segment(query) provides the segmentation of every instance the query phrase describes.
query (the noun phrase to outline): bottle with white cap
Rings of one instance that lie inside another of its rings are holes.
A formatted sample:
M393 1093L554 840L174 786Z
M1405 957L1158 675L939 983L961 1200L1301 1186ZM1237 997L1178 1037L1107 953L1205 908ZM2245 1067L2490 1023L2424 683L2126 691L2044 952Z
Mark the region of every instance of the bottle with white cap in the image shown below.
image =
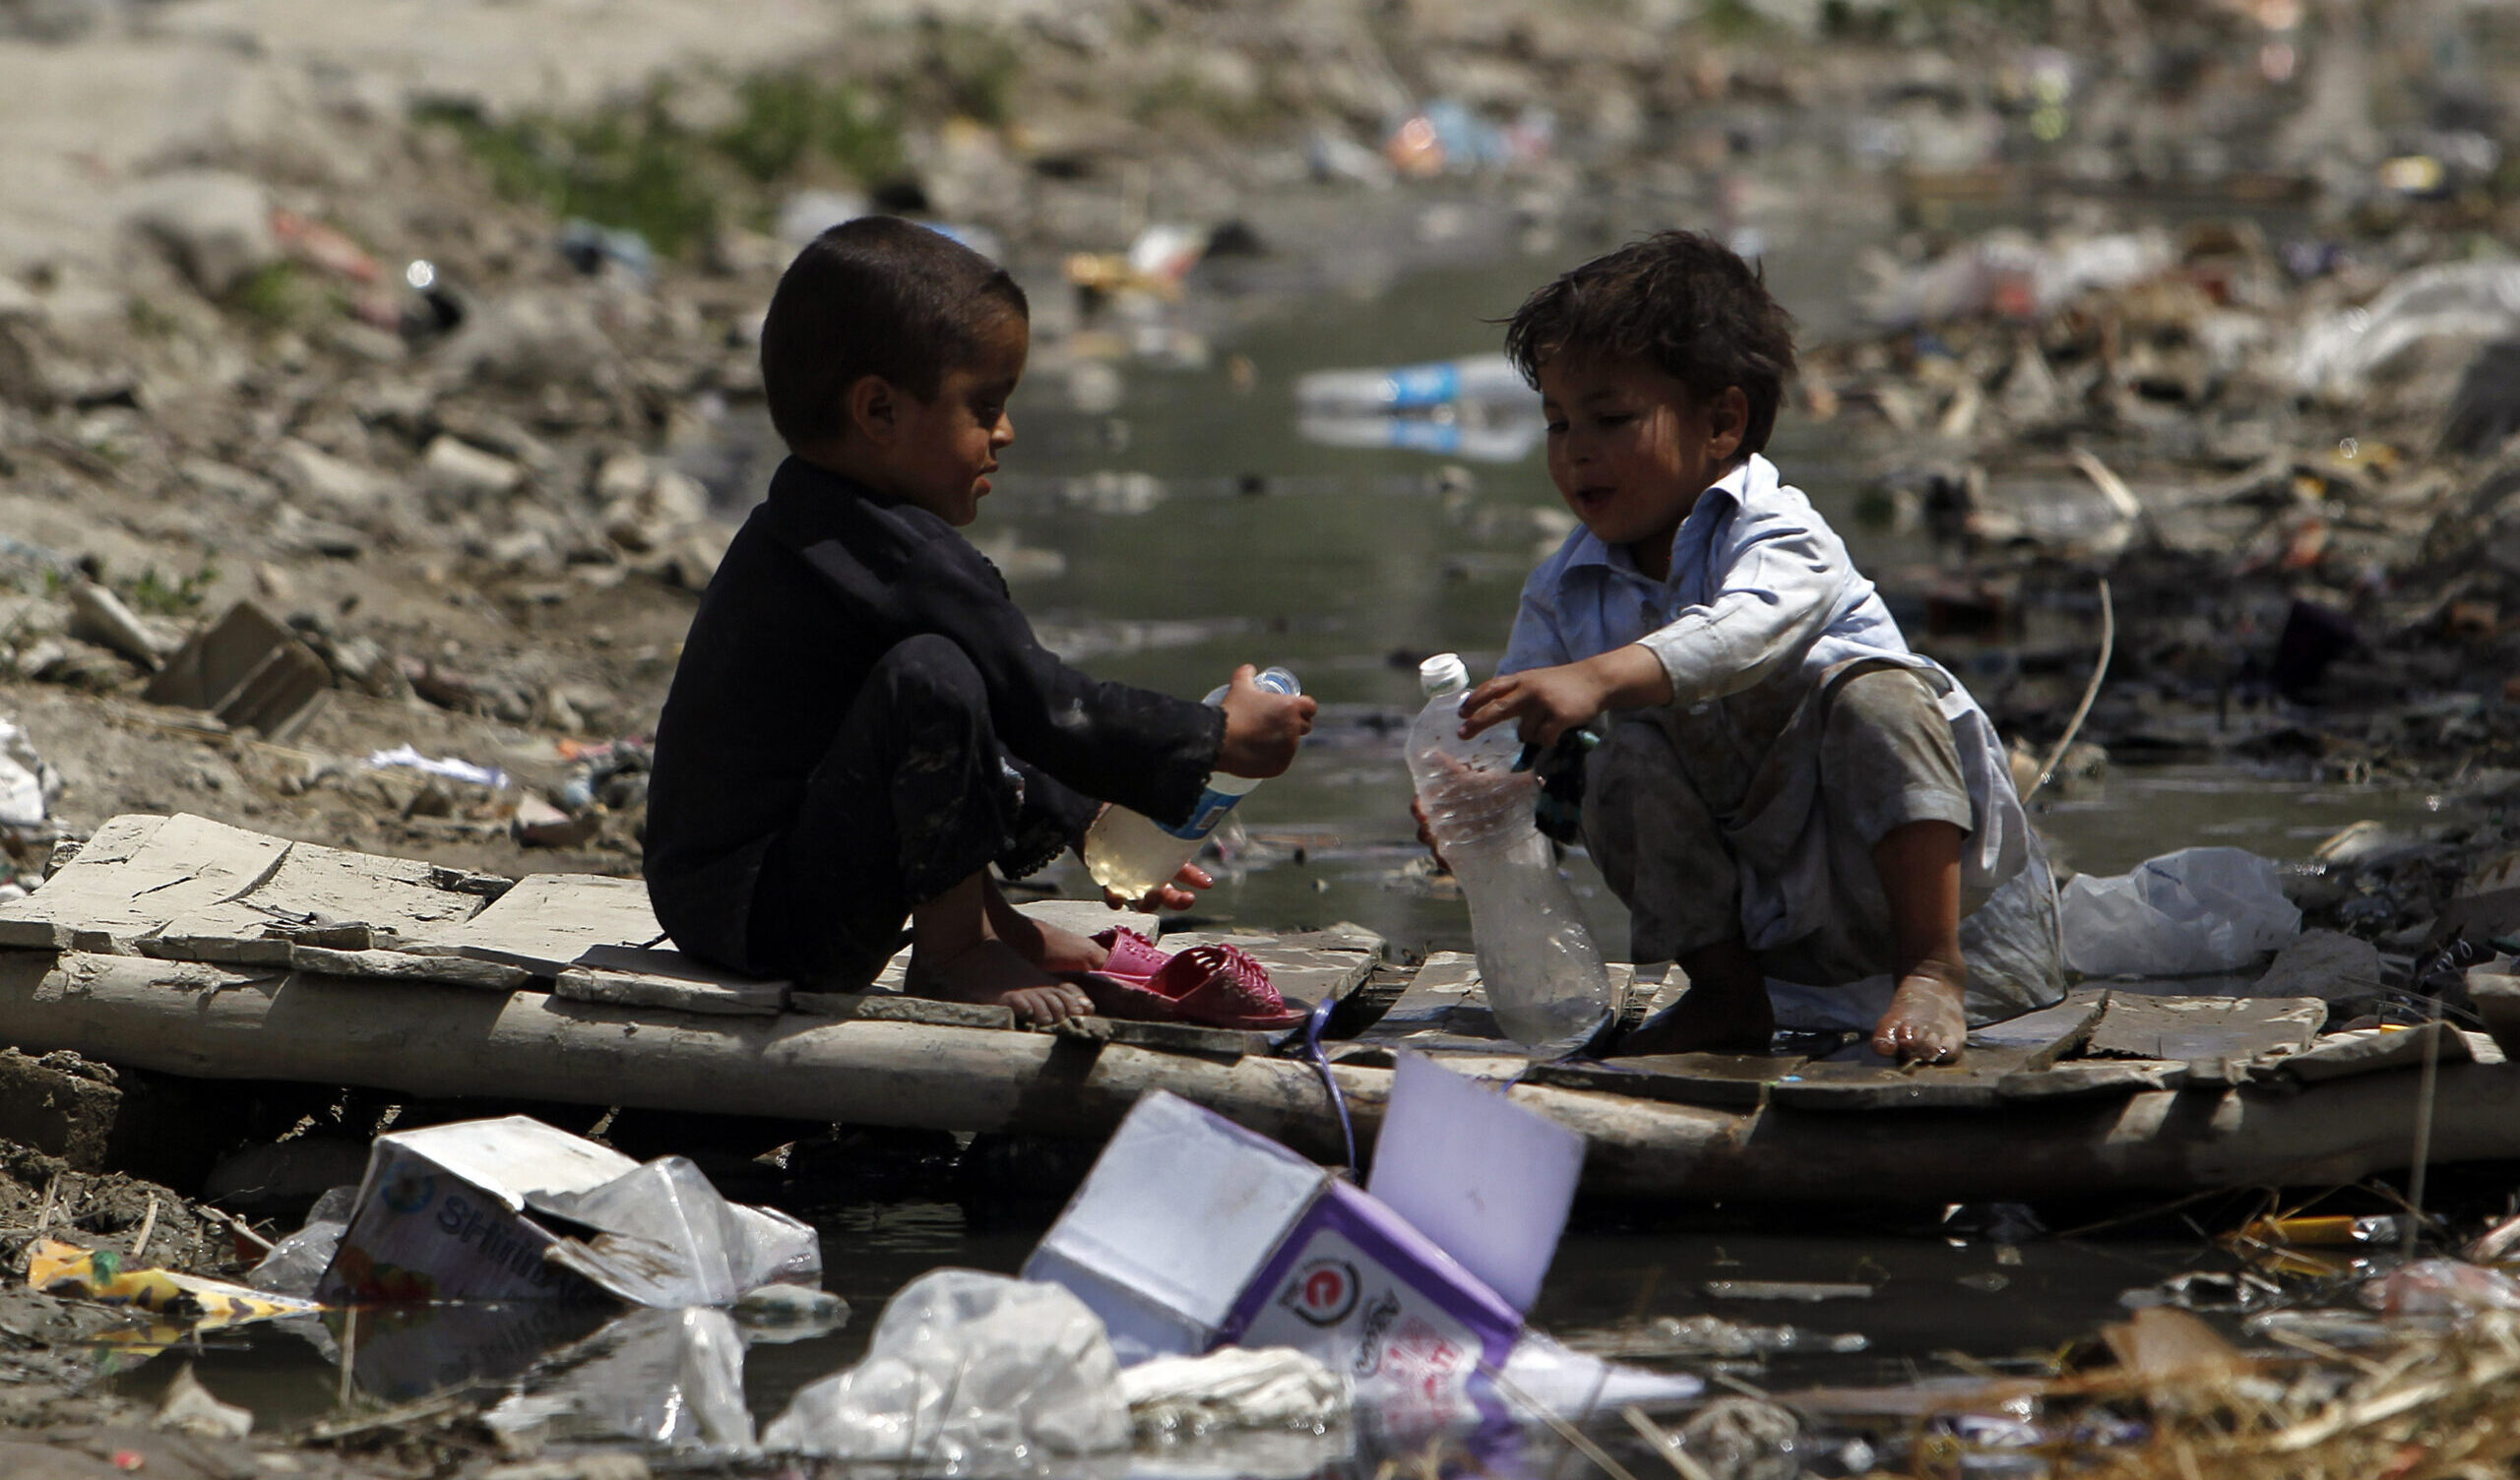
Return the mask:
M1510 725L1493 725L1466 741L1460 737L1460 705L1470 683L1460 655L1444 652L1420 663L1420 681L1428 701L1409 732L1407 757L1419 802L1443 861L1458 880L1471 909L1475 945L1483 991L1502 1032L1540 1057L1558 1057L1583 1047L1598 1032L1613 1006L1606 970L1557 865L1551 842L1534 825L1538 776L1514 768L1523 746Z
M1190 861L1232 807L1259 784L1259 779L1213 771L1189 818L1178 827L1160 824L1138 812L1115 805L1105 808L1087 832L1081 852L1088 872L1098 885L1133 901L1174 879L1183 865ZM1269 693L1292 696L1301 692L1292 672L1274 665L1254 677L1255 686ZM1222 685L1206 696L1205 704L1220 708L1229 688Z

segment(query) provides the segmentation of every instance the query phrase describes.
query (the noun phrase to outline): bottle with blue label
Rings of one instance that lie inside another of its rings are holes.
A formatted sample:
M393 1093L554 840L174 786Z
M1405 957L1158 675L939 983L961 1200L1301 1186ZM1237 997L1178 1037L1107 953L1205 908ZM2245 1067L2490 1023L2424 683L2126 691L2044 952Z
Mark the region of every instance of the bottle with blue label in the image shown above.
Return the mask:
M1087 832L1082 851L1088 872L1099 886L1133 900L1173 880L1241 798L1259 785L1258 779L1214 772L1188 818L1178 826L1165 826L1132 810L1115 805L1107 807ZM1291 697L1300 692L1295 676L1283 667L1271 667L1254 677L1256 688ZM1220 708L1228 688L1220 685L1203 702Z

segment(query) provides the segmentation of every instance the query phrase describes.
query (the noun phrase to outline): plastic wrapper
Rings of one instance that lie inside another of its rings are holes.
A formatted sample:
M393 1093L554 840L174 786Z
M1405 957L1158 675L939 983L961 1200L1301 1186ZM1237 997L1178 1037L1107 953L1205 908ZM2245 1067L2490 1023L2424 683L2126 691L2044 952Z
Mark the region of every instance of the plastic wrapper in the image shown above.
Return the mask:
M483 1415L488 1426L520 1445L628 1439L671 1449L745 1449L753 1445L753 1428L743 1391L744 1341L731 1317L719 1309L695 1308L684 1310L639 1310L623 1316L556 1357L519 1392Z
M352 1185L333 1188L316 1201L303 1227L280 1240L245 1276L245 1283L259 1291L312 1300L321 1275L333 1261L350 1214L356 1210L358 1188Z
M2233 970L2246 966L2300 935L2300 912L2284 894L2274 863L2234 847L2192 847L2154 858L2129 874L2106 877L2080 876L2067 883L2060 898L2066 964L2088 975L2181 976Z
M817 1284L820 1272L819 1239L812 1227L780 1211L729 1203L687 1157L662 1157L585 1193L534 1195L527 1202L532 1210L597 1230L593 1239L564 1241L549 1257L623 1298L656 1307L726 1306L756 1287L774 1283Z
M1269 1429L1318 1434L1347 1421L1352 1406L1349 1381L1316 1358L1292 1348L1226 1348L1205 1355L1156 1358L1125 1370L1119 1381L1133 1423L1141 1435L1161 1439L1195 1439L1217 1432Z
M1100 1319L1064 1287L959 1269L939 1269L912 1282L892 1298L871 1334L866 1355L857 1366L806 1386L762 1436L766 1448L844 1459L914 1464L923 1474L1005 1478L1069 1471L1078 1457L1123 1450L1131 1444L1132 1427L1116 1362Z
M2520 1282L2499 1271L2454 1259L2420 1260L2399 1267L2362 1289L2363 1303L2388 1315L2463 1315L2485 1310L2520 1311Z

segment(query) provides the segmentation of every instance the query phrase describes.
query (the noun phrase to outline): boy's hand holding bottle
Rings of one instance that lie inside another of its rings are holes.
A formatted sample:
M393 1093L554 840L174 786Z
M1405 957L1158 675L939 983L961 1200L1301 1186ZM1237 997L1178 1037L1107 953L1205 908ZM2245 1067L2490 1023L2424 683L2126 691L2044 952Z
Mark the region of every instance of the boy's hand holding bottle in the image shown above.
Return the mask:
M1309 732L1317 705L1298 691L1292 674L1278 668L1264 673L1245 663L1236 669L1230 682L1206 697L1225 713L1225 733L1207 793L1186 824L1165 827L1127 809L1105 805L1089 830L1081 848L1087 868L1112 907L1186 909L1214 880L1188 861L1228 810L1262 779L1283 773L1291 765L1300 739Z
M1216 769L1235 776L1264 780L1282 774L1291 766L1301 738L1309 733L1318 707L1309 695L1277 693L1258 686L1256 665L1245 663L1236 668L1221 702L1227 723Z

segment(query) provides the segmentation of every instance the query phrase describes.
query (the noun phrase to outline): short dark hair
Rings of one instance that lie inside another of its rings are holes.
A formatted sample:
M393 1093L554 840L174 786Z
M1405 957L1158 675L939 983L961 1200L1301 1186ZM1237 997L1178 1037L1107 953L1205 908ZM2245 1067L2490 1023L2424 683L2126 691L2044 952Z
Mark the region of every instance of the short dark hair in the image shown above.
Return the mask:
M792 451L825 445L845 431L844 395L861 377L872 373L923 400L936 396L946 372L977 354L982 337L1006 312L1029 319L1027 297L1004 268L938 232L895 216L863 216L827 229L798 253L779 281L761 331L761 361L765 394L774 427Z
M1773 428L1786 381L1795 370L1794 320L1766 289L1762 273L1722 243L1693 231L1666 230L1580 265L1531 294L1509 321L1504 351L1535 388L1542 366L1560 357L1642 360L1682 382L1699 399L1719 396L1727 387L1739 386L1748 401L1748 417L1740 450L1744 455L1763 451Z

